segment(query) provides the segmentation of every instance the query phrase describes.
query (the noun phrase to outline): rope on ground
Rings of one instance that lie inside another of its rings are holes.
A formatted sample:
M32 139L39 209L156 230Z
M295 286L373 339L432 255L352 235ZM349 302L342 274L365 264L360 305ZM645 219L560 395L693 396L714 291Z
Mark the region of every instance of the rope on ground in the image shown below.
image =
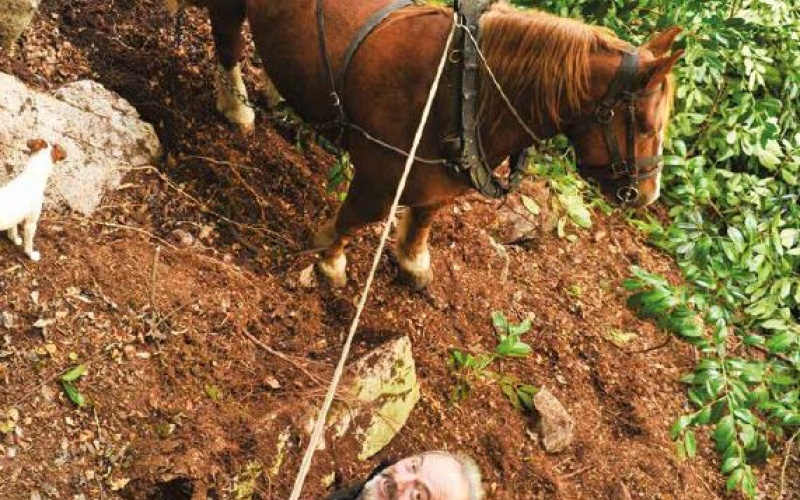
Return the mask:
M405 164L404 171L399 181L394 200L383 231L379 245L374 257L371 269L361 295L355 315L338 364L322 407L316 419L315 426L295 481L289 500L298 500L311 465L314 453L322 436L329 411L344 370L344 366L368 296L382 254L389 236L392 221L396 214L400 199L405 187L433 102L439 85L450 47L457 24L457 18L454 13L454 22L444 47L443 53L424 108L421 119L415 135L413 144Z

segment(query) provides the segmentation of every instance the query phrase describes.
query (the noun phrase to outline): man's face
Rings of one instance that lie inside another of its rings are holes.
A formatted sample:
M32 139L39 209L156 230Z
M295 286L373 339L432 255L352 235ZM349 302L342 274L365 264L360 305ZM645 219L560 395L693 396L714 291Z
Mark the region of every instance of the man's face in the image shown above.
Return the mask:
M460 463L454 457L441 453L427 453L406 458L396 463L368 482L362 493L362 500L468 500L469 486Z

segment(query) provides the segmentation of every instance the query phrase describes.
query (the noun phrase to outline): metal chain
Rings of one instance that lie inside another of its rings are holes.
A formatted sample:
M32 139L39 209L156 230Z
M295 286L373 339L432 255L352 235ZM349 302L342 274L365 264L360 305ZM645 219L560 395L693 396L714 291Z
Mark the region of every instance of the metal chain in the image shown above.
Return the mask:
M216 64L216 69L219 77L219 80L225 88L231 94L243 105L253 109L258 110L266 114L270 114L267 109L257 105L235 87L232 81L228 77L220 64Z

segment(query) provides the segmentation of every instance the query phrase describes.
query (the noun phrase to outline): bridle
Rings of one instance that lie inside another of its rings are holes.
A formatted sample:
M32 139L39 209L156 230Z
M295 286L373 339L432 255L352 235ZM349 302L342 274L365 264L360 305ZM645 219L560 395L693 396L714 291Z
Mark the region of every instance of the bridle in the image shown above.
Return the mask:
M600 125L603 130L605 143L611 159L610 165L588 165L578 162L578 169L585 171L593 169L592 175L596 177L601 172L599 182L609 182L616 187L615 193L618 200L624 204L633 203L639 196L637 185L642 181L659 175L662 169L662 156L658 155L637 159L635 148L638 130L636 118L639 100L653 95L658 90L649 90L635 89L639 85L637 70L639 55L631 52L623 52L623 58L614 78L601 101L593 112L593 119L569 131L568 135L574 137L590 127ZM620 105L624 106L625 116L627 150L624 157L613 124L616 108Z

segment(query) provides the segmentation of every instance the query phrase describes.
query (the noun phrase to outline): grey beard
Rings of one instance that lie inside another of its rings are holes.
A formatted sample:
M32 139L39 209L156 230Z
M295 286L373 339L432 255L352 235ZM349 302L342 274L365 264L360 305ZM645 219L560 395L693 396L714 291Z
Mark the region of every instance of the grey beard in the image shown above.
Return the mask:
M358 500L377 500L378 496L378 486L377 484L380 479L384 477L382 473L374 477L366 483L361 495ZM391 476L387 476L383 479L387 481L387 486L388 500L397 500L397 485Z

